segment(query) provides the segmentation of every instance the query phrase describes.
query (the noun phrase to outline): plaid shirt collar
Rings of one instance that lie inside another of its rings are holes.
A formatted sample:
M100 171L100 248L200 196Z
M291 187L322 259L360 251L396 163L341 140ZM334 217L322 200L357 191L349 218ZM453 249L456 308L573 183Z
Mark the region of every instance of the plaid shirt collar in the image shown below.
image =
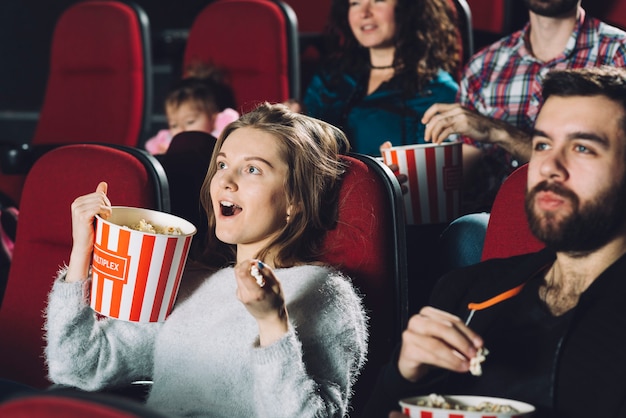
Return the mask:
M586 11L581 7L578 8L578 20L567 42L563 53L547 63L563 61L569 59L574 55L579 54L581 50L591 49L598 42L597 33L593 30L589 21L586 21ZM510 46L519 56L523 60L527 60L533 62L539 62L539 60L532 55L529 38L530 34L530 22L527 22L523 29L512 38Z

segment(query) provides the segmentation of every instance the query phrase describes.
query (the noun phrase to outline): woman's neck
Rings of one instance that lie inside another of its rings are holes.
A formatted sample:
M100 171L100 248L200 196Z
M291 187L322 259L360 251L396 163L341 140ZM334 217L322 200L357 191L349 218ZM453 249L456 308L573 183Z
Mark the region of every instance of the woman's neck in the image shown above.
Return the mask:
M383 48L369 48L370 68L375 69L379 69L383 70L393 68L395 53L395 47L387 47Z
M395 47L390 47L388 48L369 48L370 56L370 72L367 89L367 95L371 94L378 89L380 85L394 77L395 71L394 67Z

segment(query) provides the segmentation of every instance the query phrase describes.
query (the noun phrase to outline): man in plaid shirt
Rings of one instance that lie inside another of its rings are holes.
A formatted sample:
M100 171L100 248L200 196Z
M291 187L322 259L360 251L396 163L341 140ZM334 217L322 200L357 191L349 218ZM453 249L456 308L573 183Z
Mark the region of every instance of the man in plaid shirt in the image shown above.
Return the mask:
M467 64L455 104L435 104L425 113L422 122L426 124L425 141L441 142L453 134L462 135L465 143L463 150L466 179L465 212L488 211L501 183L516 167L528 161L531 151L529 131L533 124L541 102L541 82L547 72L553 69L577 68L603 65L626 66L626 33L586 15L580 4L582 0L523 0L529 9L529 22L525 27L478 52Z

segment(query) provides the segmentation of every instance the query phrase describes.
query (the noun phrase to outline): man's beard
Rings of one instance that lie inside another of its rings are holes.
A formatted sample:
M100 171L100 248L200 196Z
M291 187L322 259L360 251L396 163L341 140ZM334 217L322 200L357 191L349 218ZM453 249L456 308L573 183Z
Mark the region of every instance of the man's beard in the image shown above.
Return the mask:
M626 218L626 179L623 179L619 187L608 189L591 201L581 205L578 196L569 189L558 184L543 181L526 194L526 213L532 233L548 247L555 251L562 252L586 254L600 248L622 232ZM550 191L570 201L572 212L564 217L557 213L546 212L539 214L533 210L535 197L539 191Z
M548 17L558 17L569 12L576 9L579 0L524 0L524 4L529 10L538 15Z

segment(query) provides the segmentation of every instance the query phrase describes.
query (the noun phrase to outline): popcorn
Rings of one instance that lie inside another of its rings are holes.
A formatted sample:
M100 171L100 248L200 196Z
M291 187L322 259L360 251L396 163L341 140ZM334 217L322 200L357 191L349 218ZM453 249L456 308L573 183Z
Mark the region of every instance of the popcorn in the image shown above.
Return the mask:
M425 399L420 399L417 403L418 406L433 408L437 408L449 410L471 411L480 412L499 413L520 412L511 406L512 405L495 403L486 401L482 402L475 406L461 404L438 394L432 393Z
M264 287L265 283L265 280L259 269L258 265L253 265L251 268L250 273L256 280L256 282L259 286L260 287ZM260 261L259 264L260 266Z
M480 347L475 357L470 360L470 373L475 376L482 376L482 370L481 363L485 361L486 357L489 353L488 349L484 347Z
M169 226L162 227L153 225L149 222L144 219L141 219L138 224L134 225L128 226L128 228L139 231L144 232L159 234L170 235L183 235L182 231L179 227Z

